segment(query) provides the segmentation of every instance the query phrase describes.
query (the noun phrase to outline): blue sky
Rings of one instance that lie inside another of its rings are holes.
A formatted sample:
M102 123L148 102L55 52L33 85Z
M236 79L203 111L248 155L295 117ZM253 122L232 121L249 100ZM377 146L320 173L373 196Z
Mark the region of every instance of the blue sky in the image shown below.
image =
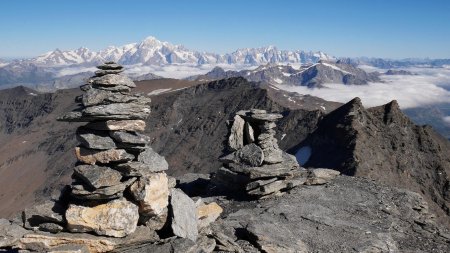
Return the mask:
M140 41L148 36L154 36L161 40L184 45L188 48L197 50L223 53L232 51L238 48L274 45L281 49L289 49L320 50L336 56L372 56L390 58L421 57L442 58L450 58L450 0L419 1L409 0L357 0L262 1L206 1L196 0L187 1L91 0L64 1L58 0L1 0L0 5L0 58L22 57L35 56L54 49L73 49L84 46L96 51L110 45L119 45Z

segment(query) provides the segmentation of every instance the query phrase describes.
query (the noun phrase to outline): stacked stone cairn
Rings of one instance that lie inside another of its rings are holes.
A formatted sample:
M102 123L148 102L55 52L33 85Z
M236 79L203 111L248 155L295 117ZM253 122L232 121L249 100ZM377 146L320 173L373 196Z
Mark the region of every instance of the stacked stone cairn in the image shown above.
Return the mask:
M40 233L25 234L14 246L20 249L34 249L39 244L39 250L45 251L70 244L87 245L90 252L103 252L99 245L105 246L105 251L109 251L121 244L158 242L159 238L155 231L162 231L169 236L174 235L194 242L200 240L199 231L218 218L223 209L215 203L195 202L180 189L174 188L177 181L164 173L168 168L168 164L163 156L158 155L149 145L151 139L142 133L147 125L144 120L150 115L150 99L140 94L130 94L131 89L136 87L132 80L121 74L123 67L113 62L108 62L98 67L94 77L89 79L88 84L80 86L84 94L75 99L81 105L79 109L61 116L58 120L73 122L89 122L77 129L76 135L80 145L74 149L78 160L74 170L69 193L65 200L50 201L26 210L21 214L24 228L34 230ZM215 240L202 236L208 243L214 250ZM104 238L124 238L124 241L113 241ZM39 231L46 231L54 234L44 234ZM104 237L92 238L92 234Z
M252 109L245 111L240 111L235 115L228 141L229 148L233 152L220 158L223 163L223 167L219 169L214 178L215 183L226 187L230 190L238 192L244 191L249 195L258 198L265 198L273 196L280 196L285 192L299 185L305 183L305 170L301 168L297 162L295 157L281 150L275 137L276 121L283 117L281 114L269 113L264 110Z

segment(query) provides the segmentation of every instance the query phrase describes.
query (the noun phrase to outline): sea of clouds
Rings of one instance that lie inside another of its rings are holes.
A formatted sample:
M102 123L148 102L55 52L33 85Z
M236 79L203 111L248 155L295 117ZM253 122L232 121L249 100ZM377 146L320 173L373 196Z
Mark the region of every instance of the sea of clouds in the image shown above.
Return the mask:
M450 103L450 68L408 68L407 70L417 75L381 75L382 82L376 83L371 83L364 85L324 84L325 88L311 88L299 86L293 86L279 85L279 88L303 94L308 94L322 98L331 101L341 102L343 103L347 102L355 97L360 97L364 106L371 107L385 104L393 100L397 100L402 109L412 108L444 103ZM372 67L366 70L385 72Z

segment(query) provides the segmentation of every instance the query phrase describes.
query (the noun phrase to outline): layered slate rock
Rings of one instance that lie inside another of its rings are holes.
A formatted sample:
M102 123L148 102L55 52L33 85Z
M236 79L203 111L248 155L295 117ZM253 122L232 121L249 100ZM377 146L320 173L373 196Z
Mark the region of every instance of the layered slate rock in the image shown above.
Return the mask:
M216 174L213 180L217 185L221 185L233 191L244 191L249 195L258 198L263 198L280 195L284 192L306 182L306 170L302 169L296 160L294 156L288 154L280 149L275 135L276 121L283 116L275 113L269 113L265 110L253 109L248 111L240 111L235 115L233 123L230 130L230 136L228 140L229 148L233 152L220 158L224 165Z
M198 219L196 206L194 201L182 191L178 189L171 189L171 204L172 222L171 227L174 234L178 236L183 238L187 238L191 240L196 241L198 234L197 221Z

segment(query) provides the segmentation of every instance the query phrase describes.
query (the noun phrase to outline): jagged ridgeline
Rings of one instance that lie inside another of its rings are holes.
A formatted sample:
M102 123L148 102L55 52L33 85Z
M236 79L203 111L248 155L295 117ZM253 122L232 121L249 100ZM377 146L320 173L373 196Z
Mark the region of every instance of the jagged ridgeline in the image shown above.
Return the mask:
M199 234L199 230L207 228L222 212L222 208L215 203L206 203L200 199L195 202L180 189L175 188L176 183L175 178L169 177L165 172L169 167L164 157L155 152L149 145L150 138L142 133L146 126L145 120L150 113L150 99L140 94L132 94L130 90L136 86L129 78L121 74L123 67L113 62L105 62L86 85L81 86L84 94L76 98L80 108L57 118L61 121L88 122L77 128L76 135L80 144L74 149L78 161L73 171L73 182L60 197L23 211L23 228L37 231L30 232L12 224L5 224L17 232L17 237L12 237L13 245L1 245L25 250L40 251L70 250L84 252L106 252L130 247L136 244L154 243L181 244L180 248L189 247L197 247L200 253L202 247L215 248L215 240ZM170 240L160 241L165 237L177 236ZM189 241L189 246L182 245Z

